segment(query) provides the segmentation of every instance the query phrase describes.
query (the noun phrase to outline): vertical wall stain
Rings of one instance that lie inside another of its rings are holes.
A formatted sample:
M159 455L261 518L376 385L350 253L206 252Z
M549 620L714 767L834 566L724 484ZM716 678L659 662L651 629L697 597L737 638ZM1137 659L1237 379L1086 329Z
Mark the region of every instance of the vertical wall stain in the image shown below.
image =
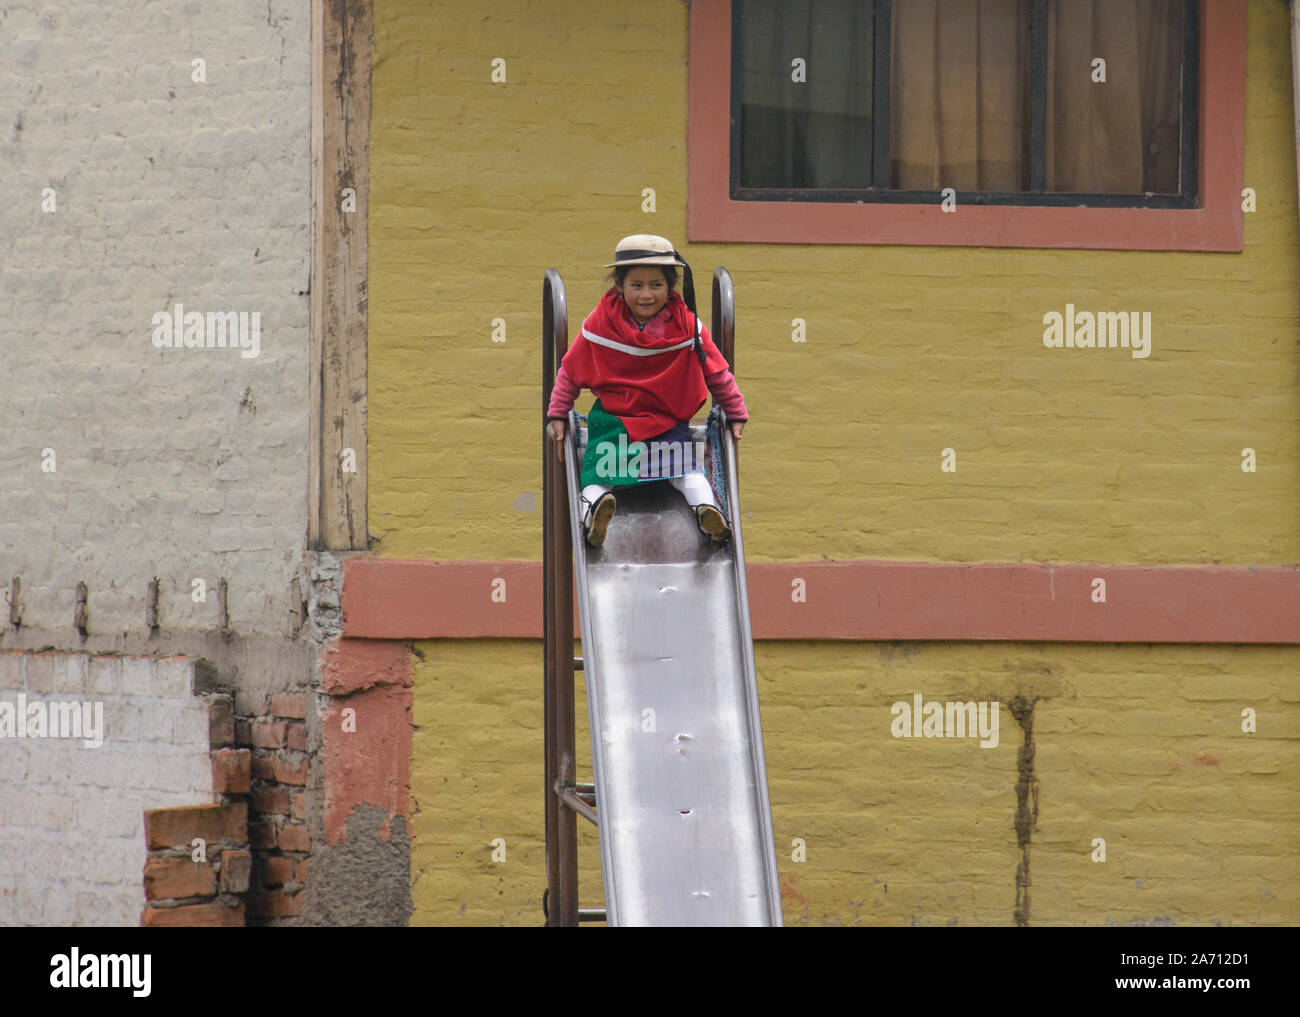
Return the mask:
M1033 736L1034 709L1040 697L1029 698L1018 696L1007 703L1008 708L1023 731L1024 741L1017 754L1018 778L1016 785L1017 807L1014 823L1020 856L1016 874L1016 888L1014 917L1016 926L1028 926L1030 913L1030 846L1032 831L1036 824L1038 812L1038 780L1034 771L1035 747Z

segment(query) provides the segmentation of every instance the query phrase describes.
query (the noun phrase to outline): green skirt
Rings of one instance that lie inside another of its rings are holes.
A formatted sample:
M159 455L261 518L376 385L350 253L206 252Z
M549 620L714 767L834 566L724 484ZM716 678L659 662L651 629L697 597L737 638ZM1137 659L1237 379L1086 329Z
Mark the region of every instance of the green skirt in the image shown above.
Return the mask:
M587 442L581 470L581 483L583 487L593 484L615 487L662 480L704 472L704 442L694 442L687 422L681 422L662 434L645 441L629 442L625 426L619 417L605 412L598 398L587 415Z

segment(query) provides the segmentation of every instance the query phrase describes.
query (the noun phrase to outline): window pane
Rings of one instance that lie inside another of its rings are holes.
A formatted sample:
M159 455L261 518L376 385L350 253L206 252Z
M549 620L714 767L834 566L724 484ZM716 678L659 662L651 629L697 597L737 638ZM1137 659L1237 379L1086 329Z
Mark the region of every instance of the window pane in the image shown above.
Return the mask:
M742 187L801 188L866 188L871 186L871 82L873 56L872 3L851 0L735 0L740 14L740 182Z
M892 7L891 72L891 188L914 190L956 189L1009 192L1027 190L1029 158L1030 0L903 0Z
M1177 194L1180 190L1179 175L1183 22L1183 0L1053 0L1049 5L1047 87L1047 189L1053 191Z

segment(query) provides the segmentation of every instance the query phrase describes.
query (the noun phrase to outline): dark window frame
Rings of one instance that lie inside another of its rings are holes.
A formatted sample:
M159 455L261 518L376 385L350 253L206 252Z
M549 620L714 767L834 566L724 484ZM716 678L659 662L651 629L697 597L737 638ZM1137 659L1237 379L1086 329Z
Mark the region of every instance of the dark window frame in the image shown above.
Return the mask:
M1200 208L1198 139L1200 127L1200 3L1196 0L1183 0L1183 40L1181 70L1181 115L1179 171L1179 194L1110 194L1046 191L1046 59L1048 0L1031 0L1030 191L1002 192L954 190L958 205L1174 209ZM731 1L731 56L729 193L731 200L858 204L934 204L937 191L889 189L890 151L889 123L892 39L891 24L892 0L874 0L873 107L873 186L867 189L742 187L740 162L742 119L740 88L742 17L740 2Z

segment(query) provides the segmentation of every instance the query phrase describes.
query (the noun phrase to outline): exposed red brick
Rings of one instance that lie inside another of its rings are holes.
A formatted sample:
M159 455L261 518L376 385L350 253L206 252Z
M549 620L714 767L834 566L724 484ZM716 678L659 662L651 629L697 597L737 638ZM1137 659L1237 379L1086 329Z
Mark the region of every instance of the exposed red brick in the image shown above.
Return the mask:
M273 757L253 756L252 761L251 774L254 779L271 781L275 779L273 764Z
M211 747L219 747L232 745L235 741L235 732L233 708L233 703L229 697L221 697L211 701L209 708L209 738Z
M269 822L257 822L250 825L249 830L249 843L252 848L260 850L270 849L276 847L276 835L274 825Z
M249 912L252 916L273 918L299 915L301 908L302 894L289 895L281 891L269 891L261 893L250 894L248 900Z
M216 876L210 863L193 861L189 858L148 858L144 868L144 886L146 899L150 901L177 898L215 896L217 892Z
M310 858L306 858L298 861L296 872L296 881L302 884L307 884L308 873L310 862Z
M291 807L290 814L293 819L302 820L306 819L307 804L305 792L294 792L291 796Z
M250 791L250 753L248 749L227 749L213 750L212 755L213 790L222 794L242 794Z
M287 723L283 721L269 721L259 720L254 722L251 727L251 743L254 747L265 748L281 748L284 744Z
M306 723L292 722L288 725L286 737L287 747L292 750L305 751L307 747L307 740L308 736Z
M271 713L278 717L289 718L301 720L306 718L306 701L304 695L284 693L273 696L271 702Z
M282 850L306 852L310 850L310 838L306 826L301 824L289 824L282 828L279 834L278 841L279 846Z
M226 893L241 894L247 892L250 882L252 859L251 852L244 850L230 850L222 852L220 859L221 865L220 884L221 892Z
M264 887L272 888L281 886L292 879L294 864L292 859L280 856L267 856L259 859L259 869Z
M287 814L289 810L289 793L286 788L277 786L262 787L253 793L253 808L255 812L262 814Z
M304 760L296 767L283 758L278 757L274 760L273 767L275 779L283 784L306 786L308 775L308 761Z
M242 900L235 908L219 904L209 904L191 905L167 909L145 909L141 916L141 925L147 927L179 927L183 926L222 927L241 927L246 924L244 904Z
M224 840L242 844L248 840L247 827L247 805L240 802L229 805L202 805L150 810L144 811L146 841L148 849L155 849L179 846L189 848L194 837L201 838L210 844Z

